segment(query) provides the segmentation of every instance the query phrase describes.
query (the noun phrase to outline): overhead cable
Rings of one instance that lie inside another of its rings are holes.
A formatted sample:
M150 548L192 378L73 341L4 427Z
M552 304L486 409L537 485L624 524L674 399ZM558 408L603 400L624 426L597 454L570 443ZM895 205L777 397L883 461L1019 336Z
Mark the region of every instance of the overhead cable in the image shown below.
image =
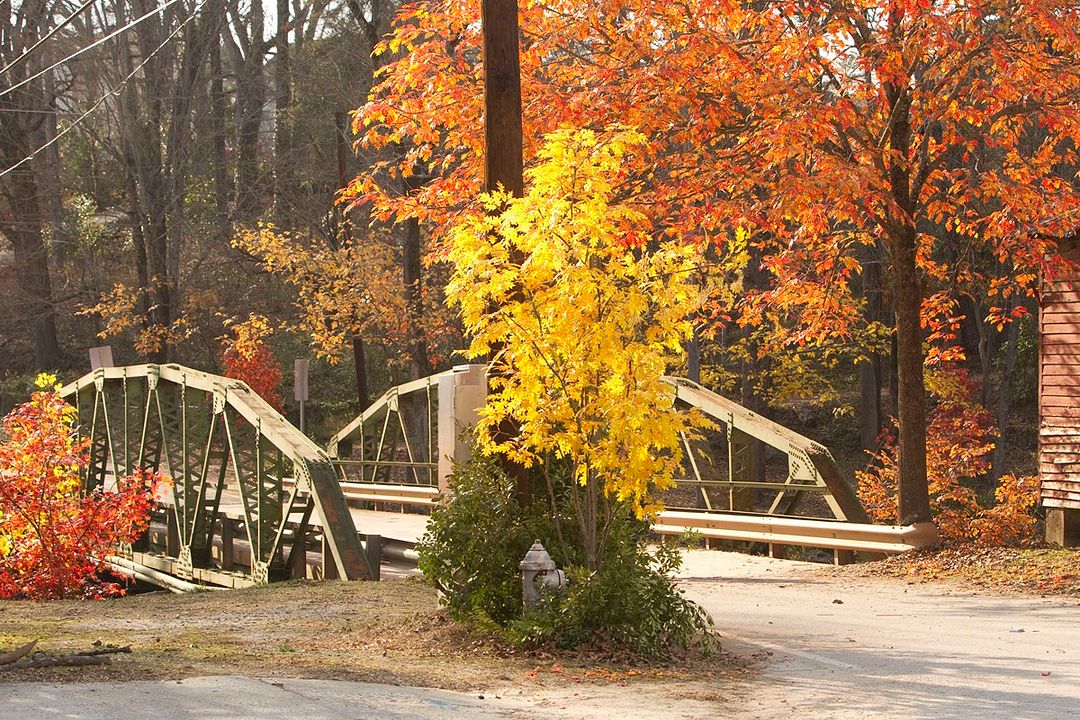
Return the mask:
M0 90L0 98L25 85L69 61L101 45L116 36L134 27L152 17L162 12L181 0L167 0L163 4L101 38L17 83ZM205 0L197 4L201 7Z
M92 113L110 97L118 95L125 88L127 83L137 73L181 31L196 15L207 0L200 0L190 14L152 51L129 73L116 85L102 96L81 115L47 142L13 165L0 172L0 179L26 163L34 159L37 155L57 142Z
M98 0L88 0L60 23L2 69L0 69L0 75L5 74L22 62L37 49L53 36L65 27L79 15Z

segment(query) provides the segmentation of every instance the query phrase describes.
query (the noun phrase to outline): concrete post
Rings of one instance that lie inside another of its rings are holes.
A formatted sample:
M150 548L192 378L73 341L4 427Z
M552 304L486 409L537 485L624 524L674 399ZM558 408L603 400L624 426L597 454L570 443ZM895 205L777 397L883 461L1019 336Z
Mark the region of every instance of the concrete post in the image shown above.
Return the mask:
M445 495L449 493L448 479L453 470L454 465L468 462L471 450L470 443L463 433L470 428L474 427L479 419L479 410L485 405L487 392L486 366L479 364L455 366L452 372L439 377L438 394L438 483L439 491Z
M1046 508L1046 539L1049 544L1065 547L1080 547L1080 509L1064 508Z

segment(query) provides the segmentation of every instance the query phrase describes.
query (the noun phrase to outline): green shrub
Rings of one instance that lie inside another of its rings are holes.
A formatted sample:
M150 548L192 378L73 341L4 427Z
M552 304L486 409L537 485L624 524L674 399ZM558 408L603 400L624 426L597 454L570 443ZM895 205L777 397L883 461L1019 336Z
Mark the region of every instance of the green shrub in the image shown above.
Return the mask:
M547 542L545 531L551 523L536 518L537 512L526 513L516 500L513 485L490 459L480 458L456 469L449 481L453 496L452 502L433 511L426 533L418 545L419 567L428 581L440 592L451 615L460 620L488 618L500 625L521 614L521 588L518 564L536 538Z
M614 506L615 519L603 545L603 561L599 570L590 572L583 567L583 551L574 520L556 509L568 507L559 489L565 489L565 481L553 482L547 501L539 499L523 510L515 498L513 484L490 459L480 458L456 470L450 480L454 500L434 511L427 533L419 545L419 567L427 579L439 590L451 616L520 646L573 648L588 645L616 647L650 658L665 657L672 649L696 647L708 652L716 646L710 617L701 607L686 599L671 580L681 563L681 554L675 544L662 544L650 552L648 523L635 519L627 506ZM562 592L546 591L540 603L523 616L519 563L535 539L540 539L560 568L565 568L571 584ZM551 475L534 484L545 488Z
M628 513L614 525L619 536L608 538L600 571L590 572L578 565L567 570L571 585L563 592L545 591L540 605L508 625L506 636L517 643L529 646L551 645L568 648L590 645L622 647L644 657L663 657L675 648L698 647L706 652L713 651L715 644L711 618L700 606L686 599L671 579L682 563L680 549L673 543L662 543L650 552L646 523L635 520Z

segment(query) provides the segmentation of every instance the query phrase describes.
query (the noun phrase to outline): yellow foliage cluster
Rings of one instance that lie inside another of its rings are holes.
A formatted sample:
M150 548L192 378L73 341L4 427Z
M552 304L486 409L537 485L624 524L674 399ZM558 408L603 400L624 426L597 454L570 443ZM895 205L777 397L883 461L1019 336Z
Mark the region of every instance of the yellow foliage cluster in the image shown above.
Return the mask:
M227 341L228 347L242 359L249 360L253 358L258 350L273 333L273 329L268 318L262 314L251 313L246 320L238 322L226 322L226 326L231 330L232 336L222 340Z
M133 347L139 355L147 357L170 345L176 345L193 336L197 329L197 318L206 315L212 316L221 314L220 301L216 293L210 290L191 290L185 299L179 315L168 326L148 321L147 315L139 310L140 300L149 303L152 294L147 289L129 286L123 283L116 283L112 288L101 295L97 304L84 308L76 313L80 316L95 315L101 318L103 327L97 336L103 340L130 332L134 332Z
M259 258L266 270L281 275L297 292L296 305L300 313L298 331L310 338L316 354L332 363L337 362L348 348L354 335L390 343L405 336L407 316L399 279L400 274L392 246L379 242L355 242L335 248L313 247L295 234L275 228L272 224L261 224L256 227L239 230L232 240L233 246Z
M680 358L692 331L690 320L704 294L695 280L697 251L680 241L643 239L638 232L649 223L640 211L615 199L633 153L642 149L643 137L631 130L617 128L601 135L588 130L559 130L547 136L536 167L529 171L530 190L520 200L500 191L480 198L488 214L470 216L451 230L448 255L454 269L446 295L460 311L471 340L467 353L470 358L491 357L491 393L481 418L480 447L530 466L546 456L571 459L576 480L581 486L602 488L605 495L629 503L640 518L658 509L651 491L669 486L681 461L680 436L705 420L674 409L671 389L660 378ZM509 419L521 432L508 438L495 431Z

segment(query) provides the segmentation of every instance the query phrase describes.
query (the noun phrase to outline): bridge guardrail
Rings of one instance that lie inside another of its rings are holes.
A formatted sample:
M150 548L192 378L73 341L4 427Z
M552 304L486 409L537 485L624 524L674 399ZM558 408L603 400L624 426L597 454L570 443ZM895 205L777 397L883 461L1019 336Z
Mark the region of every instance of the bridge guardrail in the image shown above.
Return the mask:
M688 532L694 532L705 538L762 543L769 545L770 555L779 555L782 547L789 545L878 554L893 554L936 544L939 538L937 528L931 523L920 523L909 526L888 526L811 518L777 517L732 513L680 511L662 511L657 515L652 528L655 533L666 535L682 535ZM846 558L837 552L836 559L839 564Z

